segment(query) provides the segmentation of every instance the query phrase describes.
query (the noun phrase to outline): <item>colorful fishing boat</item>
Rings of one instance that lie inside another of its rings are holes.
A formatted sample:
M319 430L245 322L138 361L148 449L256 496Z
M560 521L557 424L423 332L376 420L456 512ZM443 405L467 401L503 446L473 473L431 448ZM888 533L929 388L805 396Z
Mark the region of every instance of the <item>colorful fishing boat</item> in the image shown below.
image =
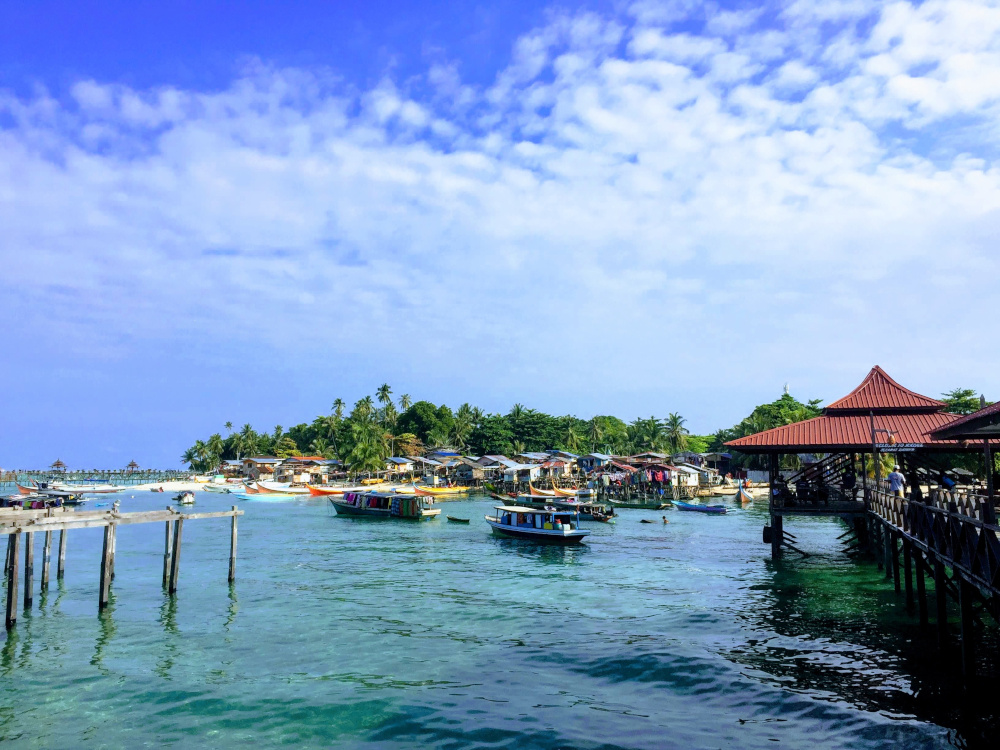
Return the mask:
M471 488L465 487L450 487L446 486L442 487L427 485L413 485L412 489L415 494L425 496L435 496L453 494L459 494L469 492Z
M553 490L544 490L534 487L533 483L529 479L529 490L531 496L546 497L552 497L556 496L556 492Z
M339 515L360 516L375 518L393 518L415 520L429 519L440 515L440 509L430 507L430 501L418 496L411 497L384 492L368 491L364 492L349 492L341 496L331 495L329 499Z
M747 491L741 482L738 488L735 499L737 503L738 502L742 504L753 502L753 497Z
M342 486L338 487L326 486L319 486L307 484L306 487L310 495L315 496L341 495L347 492L358 492L367 491L366 488L358 486L350 487Z
M23 486L16 482L15 481L15 485L20 495L29 496L37 493L37 487L27 487Z
M261 493L300 495L310 494L308 487L293 486L289 484L273 483L266 483L258 481L257 486Z
M495 516L485 516L486 521L495 535L532 541L547 544L569 545L581 543L591 531L580 529L577 514L572 511L548 510L512 505L499 505L494 507L497 512Z
M725 506L721 505L707 505L689 504L675 499L674 504L678 510L685 511L691 511L712 514L726 514L727 510Z

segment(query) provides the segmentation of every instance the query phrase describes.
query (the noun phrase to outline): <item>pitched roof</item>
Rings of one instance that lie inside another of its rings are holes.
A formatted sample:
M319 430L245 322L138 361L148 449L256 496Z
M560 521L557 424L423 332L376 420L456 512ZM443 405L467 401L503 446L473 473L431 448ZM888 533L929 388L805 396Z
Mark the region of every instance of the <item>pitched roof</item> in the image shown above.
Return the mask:
M837 400L825 407L824 413L839 412L866 412L884 413L891 412L938 411L946 407L945 403L916 393L901 386L876 364L859 386L846 396Z
M833 452L871 451L871 418L866 414L836 414L826 415L776 428L730 441L726 445L747 452L770 452L777 447L788 453L822 451ZM935 444L955 450L955 444L949 441L936 441L929 435L932 431L948 425L957 419L956 415L942 412L929 413L901 414L895 413L878 415L874 418L876 430L892 430L897 444ZM885 439L885 433L877 433L879 441Z
M988 434L992 443L994 434L1000 434L1000 407L1000 401L970 414L962 416L943 427L935 430L935 436L960 438L965 437L984 437Z

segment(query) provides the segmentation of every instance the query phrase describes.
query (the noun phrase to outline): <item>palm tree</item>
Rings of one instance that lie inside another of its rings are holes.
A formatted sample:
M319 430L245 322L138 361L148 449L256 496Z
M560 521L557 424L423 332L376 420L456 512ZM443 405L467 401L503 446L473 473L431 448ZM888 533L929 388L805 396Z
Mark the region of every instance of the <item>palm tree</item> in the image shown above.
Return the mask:
M664 436L671 453L675 453L685 449L687 446L687 429L683 426L686 420L677 413L671 413L665 421L664 426Z
M399 399L399 407L401 412L404 412L408 410L412 404L412 400L409 394L403 394Z
M467 403L463 403L456 412L452 430L452 435L456 447L463 449L467 447L467 439L474 426L473 419L473 411L471 406Z
M237 440L238 449L237 456L238 460L241 455L245 454L249 456L257 452L259 441L259 437L250 424L246 423L239 434Z
M567 417L566 426L563 439L567 449L574 452L578 450L579 448L581 438L577 431L572 417Z
M512 426L516 425L517 423L523 416L526 408L520 403L515 403L509 413Z
M590 420L588 427L588 437L590 441L592 451L596 451L599 443L603 435L602 425L596 416Z
M379 402L384 405L391 403L391 388L387 383L383 383L377 390L376 394Z
M428 433L427 442L432 448L442 448L449 447L449 439L450 437L446 429L440 426L436 426Z
M337 420L338 422L343 419L343 415L345 407L345 402L341 398L337 398L333 403L332 407L333 415Z
M231 421L227 421L224 425L224 428L231 434L233 430L233 424Z
M224 441L220 434L216 433L209 437L207 444L207 447L212 459L211 463L217 466L225 449Z

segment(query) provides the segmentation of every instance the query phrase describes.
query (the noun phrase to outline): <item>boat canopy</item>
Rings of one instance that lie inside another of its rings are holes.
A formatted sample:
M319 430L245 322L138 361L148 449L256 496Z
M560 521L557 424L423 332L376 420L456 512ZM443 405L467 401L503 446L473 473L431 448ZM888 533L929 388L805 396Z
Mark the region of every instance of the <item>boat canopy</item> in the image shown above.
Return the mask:
M565 510L549 510L519 506L503 506L495 506L496 510L512 513L529 514L563 515L572 516L576 515L575 511Z

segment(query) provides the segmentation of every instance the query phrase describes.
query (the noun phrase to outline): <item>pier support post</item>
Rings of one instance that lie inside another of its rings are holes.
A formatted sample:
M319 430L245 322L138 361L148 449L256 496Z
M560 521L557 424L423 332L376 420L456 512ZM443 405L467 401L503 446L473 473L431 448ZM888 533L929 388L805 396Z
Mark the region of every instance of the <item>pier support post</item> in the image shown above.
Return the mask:
M109 601L111 578L111 551L113 535L113 524L108 524L104 529L104 535L101 565L99 591L99 609L104 609L107 605Z
M920 626L922 630L926 630L928 626L928 611L926 594L925 577L926 570L922 552L918 550L915 559L915 567L917 598Z
M176 592L178 583L183 520L179 518L174 524L173 546L168 589L168 593L172 594Z
M67 539L68 530L63 528L60 532L59 541L59 545L57 565L57 579L61 579L64 577L65 569L65 563Z
M170 574L173 542L173 521L167 521L165 524L165 542L163 568L162 584L164 588L168 587L170 578Z
M962 576L957 576L958 580L961 634L961 652L963 676L968 683L975 675L975 638L972 606L974 594L973 586Z
M894 533L890 532L889 537L890 541L889 548L894 588L898 594L901 590L901 582L899 556L898 546L896 537Z
M19 555L19 533L8 534L8 542L9 558L6 599L5 620L5 625L8 630L15 626L17 618L18 605Z
M34 550L34 533L25 533L24 578L24 606L27 611L32 607L33 601Z
M934 574L938 639L939 644L942 648L946 646L948 637L947 624L947 590L944 564L939 561L935 560L934 565Z
M11 542L8 534L7 543L4 560L3 575L5 576L8 574L10 558L11 546Z
M233 504L232 509L234 513L232 517L231 528L231 543L228 580L232 584L235 580L237 544L237 506Z
M782 554L783 530L783 516L776 514L771 514L771 559L776 561L780 559Z
M112 529L111 533L109 557L109 577L113 582L115 575L115 561L116 549L117 525L113 524L109 527Z
M905 539L902 541L906 599L906 606L908 611L912 613L914 606L914 596L912 575L913 571L912 555L910 542Z
M41 590L44 591L48 589L50 576L51 548L52 542L52 531L46 531L44 536L43 555L41 579Z

